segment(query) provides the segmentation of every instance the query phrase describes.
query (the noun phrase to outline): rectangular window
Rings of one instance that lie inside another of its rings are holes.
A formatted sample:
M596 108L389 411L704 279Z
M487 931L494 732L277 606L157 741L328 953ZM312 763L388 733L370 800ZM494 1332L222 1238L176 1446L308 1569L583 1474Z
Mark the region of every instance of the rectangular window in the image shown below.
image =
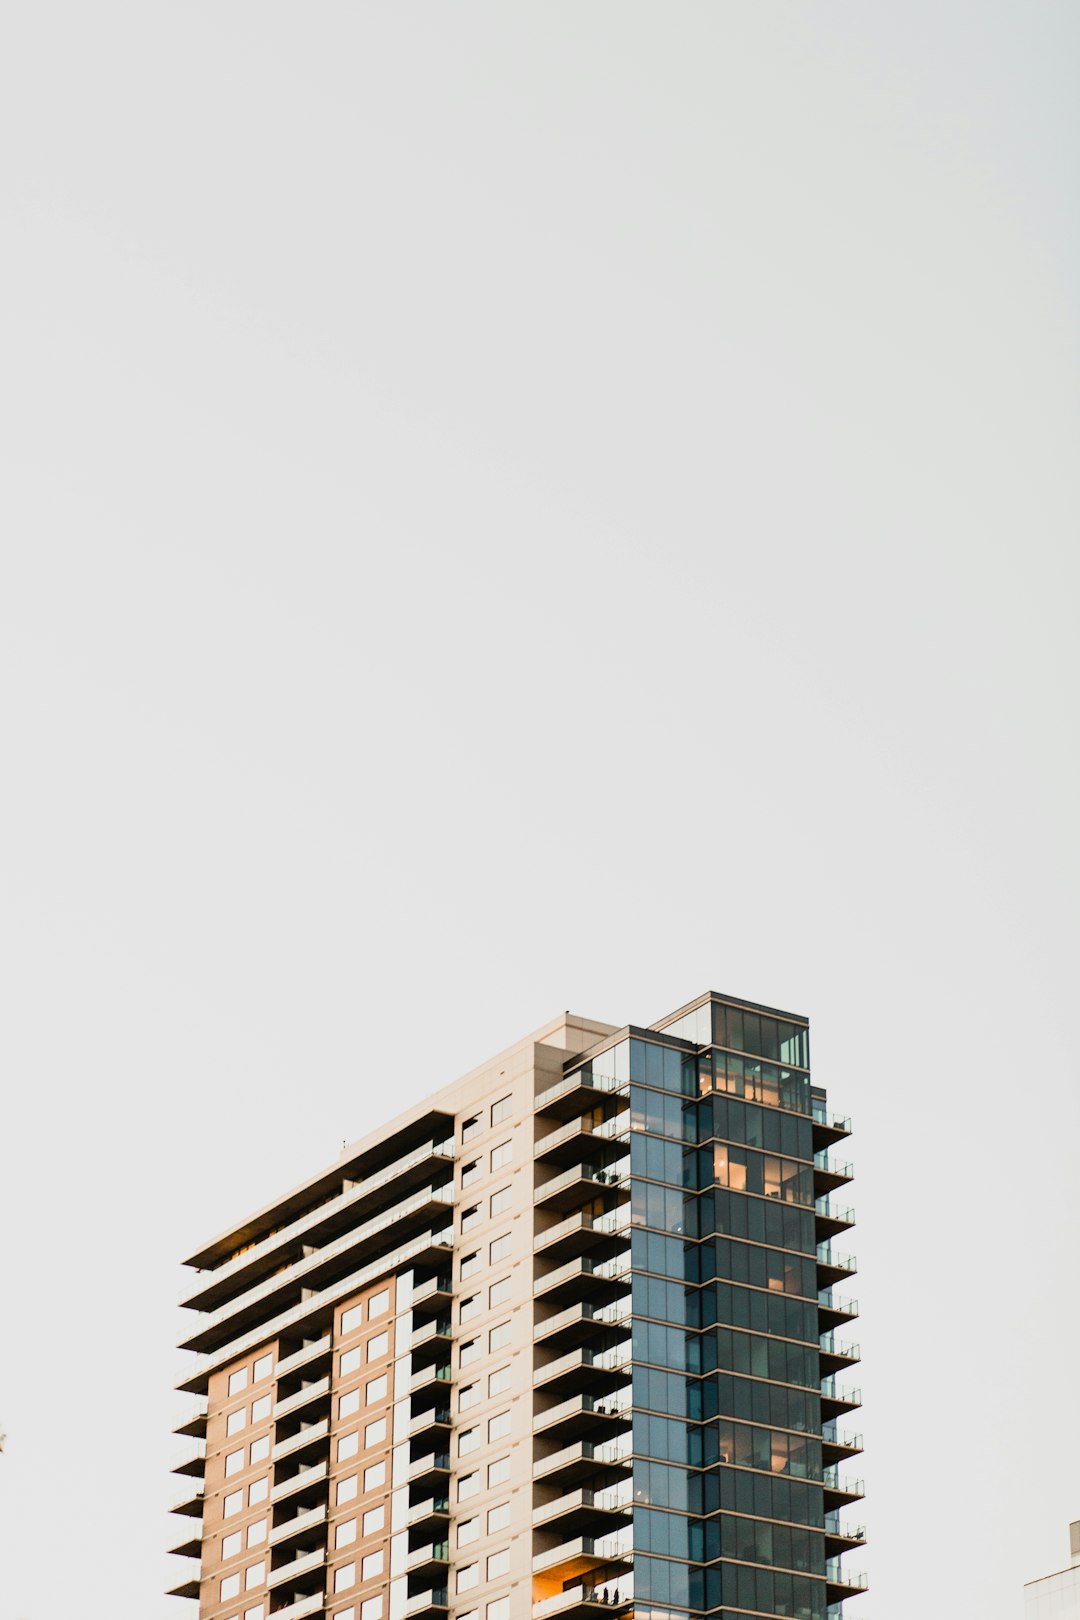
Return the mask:
M512 1187L507 1186L492 1194L489 1203L489 1210L492 1217L498 1216L511 1207L513 1200Z
M339 1359L339 1375L344 1377L358 1370L361 1364L361 1352L359 1346L342 1353Z
M258 1382L265 1378L270 1376L273 1368L273 1354L268 1352L256 1359L253 1365L253 1381Z
M251 1408L251 1420L253 1424L264 1420L270 1416L272 1405L272 1396L267 1394L254 1401Z
M498 1280L489 1287L488 1296L489 1307L493 1308L507 1301L511 1296L513 1289L512 1278L508 1276Z
M481 1160L474 1160L466 1163L462 1166L461 1185L464 1189L476 1182L483 1175Z
M249 1549L264 1542L267 1536L267 1520L263 1519L254 1522L249 1525L247 1531L247 1545Z
M265 1582L265 1562L259 1562L249 1566L245 1573L245 1588L250 1590Z
M477 1225L482 1218L479 1205L475 1205L464 1208L461 1215L460 1229L463 1234Z
M225 1496L223 1504L223 1517L229 1517L243 1510L243 1490L238 1490L230 1493Z
M496 1534L507 1528L510 1522L510 1504L507 1502L499 1504L488 1511L487 1518L487 1533L491 1535Z
M499 1394L511 1385L511 1369L508 1365L495 1370L488 1377L488 1395L493 1396Z
M459 1321L463 1323L478 1315L482 1309L482 1302L479 1295L473 1295L462 1298L459 1308Z
M457 1545L460 1547L468 1545L479 1538L480 1530L480 1521L476 1516L459 1522L457 1530Z
M369 1321L386 1313L389 1309L390 1295L389 1289L383 1289L369 1297L368 1305L368 1317Z
M480 1488L480 1476L477 1471L460 1476L458 1482L457 1493L459 1502L465 1500L478 1492Z
M489 1581L500 1578L509 1572L510 1562L510 1549L503 1549L487 1558L487 1577Z
M253 1465L264 1460L269 1457L271 1444L270 1436L266 1434L252 1442L250 1448L250 1461Z
M220 1586L220 1597L222 1601L226 1601L239 1595L241 1580L239 1572L222 1578Z
M461 1139L464 1144L475 1138L483 1130L481 1115L475 1115L463 1121L461 1133Z
M252 1482L250 1486L248 1495L249 1505L253 1506L267 1499L269 1492L269 1479L265 1476Z
M474 1251L464 1256L461 1261L460 1268L460 1276L463 1281L482 1268L482 1260L479 1251Z
M363 1307L361 1303L344 1310L341 1316L339 1330L342 1335L355 1331L362 1324L363 1316Z
M513 1110L513 1103L512 1094L509 1094L492 1103L490 1117L493 1126L510 1117Z
M242 1470L244 1463L244 1450L242 1448L226 1455L224 1466L224 1474L228 1477Z
M362 1532L365 1537L376 1533L384 1528L385 1522L385 1506L381 1504L365 1512L362 1521Z
M457 1573L456 1588L459 1593L476 1587L479 1583L479 1566L476 1562L459 1569Z
M488 1440L493 1441L503 1438L510 1432L511 1424L511 1415L508 1410L491 1417L488 1422Z
M365 1398L366 1404L373 1404L386 1399L388 1392L388 1376L384 1374L368 1382L366 1386Z
M334 1546L336 1550L355 1542L357 1534L357 1519L349 1519L337 1525L335 1529Z
M336 1503L341 1505L355 1499L358 1491L358 1478L355 1474L339 1481L336 1492Z
M389 1337L387 1332L383 1332L374 1336L367 1341L366 1356L368 1363L384 1356L388 1353Z
M459 1362L462 1367L478 1358L482 1353L482 1348L479 1339L472 1339L461 1343L459 1354Z
M248 1379L248 1372L246 1367L234 1371L229 1375L228 1384L228 1393L230 1397L242 1391L247 1387Z
M384 1565L384 1551L380 1548L364 1557L362 1561L361 1579L365 1581L372 1579L382 1574Z
M507 1320L491 1329L488 1336L488 1343L489 1351L493 1352L503 1348L509 1344L511 1336L511 1323Z
M384 1603L383 1595L379 1594L363 1601L360 1608L360 1620L382 1620Z
M489 1488L505 1483L510 1479L510 1460L508 1456L496 1460L488 1466L487 1481Z
M489 1264L495 1264L507 1258L512 1250L512 1236L509 1232L492 1241L489 1247Z
M512 1141L508 1139L494 1147L490 1154L490 1171L497 1171L512 1160Z
M510 1601L509 1596L505 1596L488 1603L486 1612L487 1620L509 1620L510 1614Z
M264 1620L265 1612L265 1606L261 1603L244 1610L244 1620Z
M221 1556L223 1561L227 1561L241 1552L243 1544L242 1532L238 1531L225 1536L222 1541Z
M247 1410L246 1405L229 1414L226 1421L226 1436L230 1437L238 1432L246 1426Z
M382 1443L387 1438L387 1422L385 1418L380 1418L366 1425L364 1433L364 1443L366 1448Z
M359 1449L359 1435L356 1430L340 1438L338 1443L337 1458L339 1462L347 1459L357 1454Z
M481 1395L480 1386L476 1383L471 1383L460 1387L458 1402L459 1410L465 1410L479 1402Z
M338 1418L344 1418L353 1414L359 1410L360 1404L360 1389L355 1389L340 1397L338 1404Z
M364 1492L383 1486L386 1481L386 1464L383 1460L364 1470Z
M337 1568L334 1573L333 1582L333 1589L335 1593L346 1589L356 1584L356 1564L351 1562Z
M461 1431L458 1440L458 1449L459 1455L465 1455L478 1448L481 1442L481 1435L479 1427L473 1427Z

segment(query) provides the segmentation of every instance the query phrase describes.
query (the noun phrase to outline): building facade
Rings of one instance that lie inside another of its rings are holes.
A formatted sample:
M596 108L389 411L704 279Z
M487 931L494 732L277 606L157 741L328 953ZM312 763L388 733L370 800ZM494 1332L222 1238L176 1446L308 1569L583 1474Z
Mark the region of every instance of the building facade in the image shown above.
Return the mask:
M840 1561L864 1536L843 1514L863 1493L845 1471L861 1442L839 1426L860 1404L846 1380L859 1352L844 1336L857 1307L837 1292L855 1272L854 1260L840 1249L854 1216L834 1199L852 1172L830 1154L850 1131L810 1080L806 1019L711 993L648 1028L615 1028L567 1014L347 1149L336 1163L200 1249L187 1263L198 1271L184 1303L198 1318L183 1348L196 1356L180 1388L199 1399L177 1430L197 1444L176 1471L190 1481L176 1511L189 1528L173 1550L192 1564L174 1594L198 1600L201 1620L582 1620L604 1612L655 1620L827 1619L866 1584Z
M1024 1620L1080 1620L1080 1521L1074 1521L1070 1526L1070 1565L1059 1571L1026 1584L1024 1588Z

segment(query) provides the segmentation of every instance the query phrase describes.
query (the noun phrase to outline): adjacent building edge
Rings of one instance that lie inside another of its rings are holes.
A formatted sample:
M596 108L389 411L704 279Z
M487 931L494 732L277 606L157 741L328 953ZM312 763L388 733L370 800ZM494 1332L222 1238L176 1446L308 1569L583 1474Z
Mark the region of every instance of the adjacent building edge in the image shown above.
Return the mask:
M648 1027L613 1027L567 1013L347 1149L335 1163L195 1252L184 1307L195 1314L181 1390L196 1399L175 1430L193 1445L175 1471L187 1484L174 1510L184 1531L171 1550L191 1569L172 1594L198 1601L200 1620L581 1620L590 1615L824 1620L867 1584L841 1561L865 1536L842 1515L863 1493L846 1469L862 1441L844 1428L861 1399L847 1381L860 1353L846 1336L858 1307L839 1292L856 1270L844 1241L855 1217L835 1199L852 1174L831 1152L851 1131L810 1080L807 1019L712 992Z

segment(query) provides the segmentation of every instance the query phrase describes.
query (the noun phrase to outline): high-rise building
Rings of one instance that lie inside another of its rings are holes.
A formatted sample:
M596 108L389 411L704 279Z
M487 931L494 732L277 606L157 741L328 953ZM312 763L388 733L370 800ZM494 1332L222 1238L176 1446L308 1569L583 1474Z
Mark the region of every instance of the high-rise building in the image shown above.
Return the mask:
M1080 1521L1074 1521L1070 1526L1070 1566L1026 1584L1024 1588L1024 1620L1080 1620Z
M836 1426L860 1404L844 1380L859 1351L842 1336L857 1307L834 1291L854 1274L854 1259L834 1246L854 1220L832 1197L852 1176L830 1153L850 1132L810 1080L806 1019L712 993L651 1026L617 1028L566 1014L349 1147L335 1163L198 1249L185 1305L200 1316L183 1348L197 1355L180 1387L200 1401L178 1430L199 1443L178 1470L191 1484L176 1510L191 1523L175 1553L198 1562L175 1594L199 1599L200 1620L582 1620L602 1613L675 1620L694 1615L822 1620L866 1584L839 1561L864 1535L839 1515L863 1493L843 1471L861 1442Z

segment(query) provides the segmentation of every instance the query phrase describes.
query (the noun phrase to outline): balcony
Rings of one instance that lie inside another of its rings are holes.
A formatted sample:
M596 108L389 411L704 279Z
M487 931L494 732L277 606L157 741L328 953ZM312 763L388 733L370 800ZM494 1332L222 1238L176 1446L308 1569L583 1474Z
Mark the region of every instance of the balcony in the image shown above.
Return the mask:
M448 1357L450 1344L452 1337L452 1326L449 1318L441 1318L426 1324L412 1333L410 1346L414 1367L418 1368L424 1363Z
M201 1403L195 1406L187 1408L179 1417L176 1425L172 1432L177 1435L196 1439L205 1440L208 1415L206 1406Z
M329 1424L327 1418L300 1428L298 1432L279 1441L272 1449L272 1460L275 1464L288 1458L302 1455L316 1448L320 1448L328 1442Z
M861 1499L864 1493L863 1480L841 1475L832 1467L825 1469L823 1475L825 1513L833 1513L839 1508Z
M846 1551L865 1544L865 1526L841 1524L835 1514L828 1514L825 1523L825 1538L826 1556L829 1561L836 1558Z
M330 1379L326 1376L303 1386L293 1394L277 1402L273 1410L274 1421L302 1412L315 1405L329 1401Z
M435 1586L445 1582L449 1566L450 1551L448 1539L426 1542L409 1550L406 1560L406 1570L409 1575L423 1578Z
M534 1297L549 1305L568 1303L576 1299L609 1294L611 1290L625 1287L631 1269L629 1252L622 1252L606 1260L596 1261L587 1255L579 1256L557 1267L534 1282Z
M433 1407L420 1413L411 1420L407 1436L412 1440L422 1440L429 1448L439 1451L447 1449L451 1430L451 1416L448 1409L437 1409Z
M580 1159L585 1148L592 1143L613 1143L625 1148L629 1127L629 1111L624 1109L600 1123L595 1123L591 1113L581 1115L538 1138L534 1146L534 1159L552 1158L568 1164Z
M279 1385L282 1379L303 1368L309 1368L325 1359L329 1360L332 1348L330 1335L325 1335L303 1346L299 1350L280 1360L277 1365L276 1374Z
M276 1504L301 1493L311 1492L317 1496L323 1496L327 1487L328 1465L326 1460L300 1469L297 1473L275 1483L271 1490L270 1497L271 1503Z
M173 1513L184 1516L201 1519L203 1514L204 1491L201 1482L198 1488L194 1489L170 1510Z
M327 1598L320 1592L304 1596L285 1607L271 1610L271 1620L313 1620L313 1617L324 1616Z
M855 1410L861 1406L861 1390L839 1385L833 1378L823 1378L821 1385L821 1403L823 1420L830 1421L843 1414Z
M448 1453L433 1451L411 1461L407 1477L410 1484L427 1490L433 1494L442 1494L446 1492L450 1470L450 1459Z
M269 1534L269 1545L273 1548L289 1545L293 1541L304 1536L307 1532L325 1523L328 1509L324 1503L315 1507L297 1512L294 1516L274 1526Z
M614 1478L629 1473L632 1465L632 1451L629 1435L616 1441L606 1442L579 1441L545 1457L534 1459L533 1476L535 1481L571 1488L577 1484L584 1484L601 1471L609 1470Z
M633 1533L627 1528L599 1537L581 1536L569 1539L550 1549L533 1554L533 1573L559 1577L564 1581L574 1579L614 1565L631 1566L633 1559Z
M599 1306L586 1302L573 1305L534 1325L534 1342L549 1349L563 1348L585 1343L596 1337L598 1330L605 1329L612 1332L630 1332L632 1307L628 1297Z
M169 1555L197 1559L201 1558L202 1546L202 1526L200 1521L197 1527L191 1525L184 1540L175 1546L169 1549Z
M449 1500L448 1495L433 1494L411 1504L409 1508L406 1523L410 1531L423 1532L432 1540L441 1539L449 1523Z
M443 1620L449 1609L448 1592L445 1587L431 1587L408 1597L404 1612L407 1620Z
M578 1069L537 1095L534 1100L534 1113L549 1114L564 1120L568 1119L600 1104L613 1093L626 1095L629 1085L629 1080L616 1081Z
M630 1389L615 1391L611 1396L576 1394L547 1409L534 1413L533 1432L549 1441L568 1436L591 1438L607 1436L615 1428L629 1423L632 1403Z
M829 1333L821 1335L820 1348L820 1368L822 1377L830 1377L837 1372L858 1363L860 1359L860 1349L858 1344L837 1340L833 1334Z
M830 1290L824 1290L818 1295L819 1311L819 1331L828 1331L856 1319L859 1314L858 1300L834 1296Z
M826 1151L851 1134L852 1126L850 1118L830 1112L822 1100L812 1098L812 1143L815 1154Z
M868 1590L869 1582L865 1572L849 1571L842 1569L835 1561L831 1561L826 1570L827 1588L827 1604L832 1605L860 1595Z
M825 1152L817 1152L814 1157L813 1174L814 1193L816 1197L826 1196L854 1179L854 1167L849 1163L831 1159Z
M534 1388L548 1396L569 1395L582 1391L594 1393L611 1391L625 1382L632 1359L630 1343L626 1342L611 1349L595 1350L586 1347L574 1350L534 1370Z
M426 1395L447 1391L452 1387L454 1380L452 1369L449 1362L443 1363L433 1362L420 1368L410 1380L408 1388L411 1396Z
M268 1586L272 1588L290 1583L321 1569L325 1565L326 1555L325 1545L314 1550L301 1553L290 1561L270 1571L267 1580Z
M600 1192L615 1192L622 1196L629 1196L629 1163L624 1159L609 1167L591 1163L576 1164L535 1188L533 1203L537 1209L568 1211L577 1208Z
M413 1309L437 1310L443 1312L449 1310L452 1302L453 1292L450 1276L439 1276L427 1280L413 1291L411 1303Z
M837 1430L835 1423L823 1424L822 1442L824 1463L830 1466L847 1461L861 1452L863 1448L862 1435Z
M532 1604L532 1620L595 1620L596 1616L625 1614L633 1603L630 1577L622 1580L609 1582L599 1587L583 1583L566 1589Z
M579 1487L533 1509L533 1525L535 1529L555 1529L567 1536L593 1531L600 1525L620 1522L633 1512L633 1500L630 1486L628 1482L618 1486L600 1490L588 1487Z
M559 1261L584 1253L602 1242L623 1239L630 1229L629 1212L625 1207L598 1215L575 1213L538 1233L534 1239L534 1252Z
M205 1441L197 1443L196 1447L179 1463L171 1469L171 1473L203 1479L205 1475L206 1452L205 1447Z
M830 1244L824 1243L818 1246L817 1255L818 1286L819 1290L828 1288L853 1276L857 1270L856 1256L834 1252Z
M855 1224L855 1214L852 1208L833 1205L828 1197L815 1199L815 1227L817 1243L827 1242Z
M187 1578L179 1584L168 1591L167 1595L182 1598L198 1599L200 1595L200 1580L196 1575Z

